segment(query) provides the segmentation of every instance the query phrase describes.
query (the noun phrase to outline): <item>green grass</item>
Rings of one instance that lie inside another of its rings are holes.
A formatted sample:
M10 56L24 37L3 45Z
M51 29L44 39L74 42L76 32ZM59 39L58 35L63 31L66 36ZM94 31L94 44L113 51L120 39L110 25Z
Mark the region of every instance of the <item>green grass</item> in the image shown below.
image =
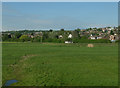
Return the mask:
M15 79L19 81L19 82L13 84L13 85L18 86L117 86L118 84L118 48L117 44L94 44L95 47L91 48L85 47L88 45L86 44L59 44L47 43L43 44L37 43L4 43L2 44L3 48L2 52L3 64L3 84L8 80Z

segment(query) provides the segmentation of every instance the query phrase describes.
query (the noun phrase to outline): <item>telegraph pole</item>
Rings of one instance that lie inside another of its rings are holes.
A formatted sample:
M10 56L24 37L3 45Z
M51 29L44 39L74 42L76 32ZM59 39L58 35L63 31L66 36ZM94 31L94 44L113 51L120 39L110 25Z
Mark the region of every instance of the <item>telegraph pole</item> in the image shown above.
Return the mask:
M41 44L42 42L42 35L41 37Z

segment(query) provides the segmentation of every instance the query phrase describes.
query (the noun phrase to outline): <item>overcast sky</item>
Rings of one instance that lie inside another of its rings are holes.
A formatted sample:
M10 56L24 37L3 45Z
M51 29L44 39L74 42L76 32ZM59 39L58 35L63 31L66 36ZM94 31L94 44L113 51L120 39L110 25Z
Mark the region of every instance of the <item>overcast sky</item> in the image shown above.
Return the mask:
M82 28L80 29L91 27L100 27L113 26L117 26L118 24L118 3L116 2L3 2L3 16L3 30L11 30L30 29L39 29L37 30L45 29L43 30L50 29L59 29L63 28L65 29L69 29Z

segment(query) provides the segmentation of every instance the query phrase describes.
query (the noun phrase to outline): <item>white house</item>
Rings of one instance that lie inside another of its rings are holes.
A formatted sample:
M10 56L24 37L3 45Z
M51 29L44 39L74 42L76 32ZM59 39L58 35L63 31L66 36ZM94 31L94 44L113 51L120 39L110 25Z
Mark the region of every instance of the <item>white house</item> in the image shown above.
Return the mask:
M69 34L68 38L72 38L72 34Z
M91 37L89 38L95 40L97 38L93 37Z
M65 41L66 44L70 43L74 43L71 41Z
M118 34L113 34L116 36Z
M92 36L92 35L93 34L89 35Z
M97 37L97 39L102 39L102 37Z
M112 43L113 42L115 41L115 36L114 35L110 35L109 41L110 39Z
M110 27L112 28L108 28L108 30L113 30L115 28Z
M29 37L34 38L34 36L32 35Z
M63 38L63 36L61 35L59 35L59 38Z

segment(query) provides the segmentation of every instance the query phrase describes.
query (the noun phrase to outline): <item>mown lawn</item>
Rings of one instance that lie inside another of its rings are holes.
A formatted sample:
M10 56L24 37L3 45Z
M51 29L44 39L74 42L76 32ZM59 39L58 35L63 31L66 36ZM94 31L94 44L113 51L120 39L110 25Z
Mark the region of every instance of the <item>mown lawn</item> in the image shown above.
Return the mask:
M95 47L91 48L85 47L88 45L86 44L54 44L46 43L42 44L38 43L3 43L2 45L3 51L2 49L3 71L3 84L8 80L14 79L18 80L18 82L13 84L13 85L18 86L117 86L118 82L118 48L117 44L94 44Z

